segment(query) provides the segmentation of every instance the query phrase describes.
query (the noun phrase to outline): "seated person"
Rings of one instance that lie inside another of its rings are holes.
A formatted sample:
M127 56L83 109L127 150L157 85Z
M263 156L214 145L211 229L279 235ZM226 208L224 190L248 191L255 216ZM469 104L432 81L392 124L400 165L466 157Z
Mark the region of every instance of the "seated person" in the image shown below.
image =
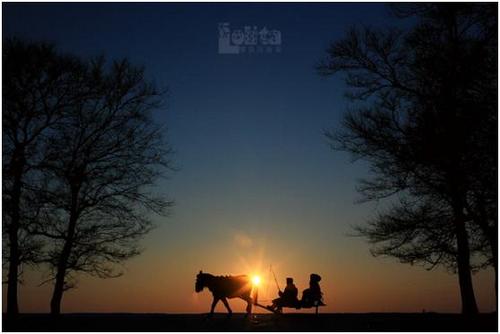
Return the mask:
M276 309L280 310L284 307L298 307L300 301L297 299L298 291L296 287L293 283L293 278L287 278L286 280L287 284L283 292L279 291L279 298L273 300L273 304L267 307L272 310Z
M318 302L318 305L326 305L322 301L322 293L319 285L319 281L322 280L320 276L316 274L311 274L310 277L309 288L303 291L302 299L300 303L302 307L310 307L315 306L315 302Z

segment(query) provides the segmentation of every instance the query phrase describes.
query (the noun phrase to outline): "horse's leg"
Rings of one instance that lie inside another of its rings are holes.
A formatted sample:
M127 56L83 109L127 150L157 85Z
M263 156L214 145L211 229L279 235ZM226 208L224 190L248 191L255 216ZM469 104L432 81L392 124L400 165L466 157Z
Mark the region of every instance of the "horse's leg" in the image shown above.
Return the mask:
M231 317L232 315L232 311L226 298L222 298L221 300L225 306L228 311L228 317Z
M211 306L211 310L209 316L209 317L213 316L214 310L219 300L220 299L214 296L213 301Z
M247 317L251 315L252 309L252 298L248 296L243 300L246 300L247 304L245 317Z

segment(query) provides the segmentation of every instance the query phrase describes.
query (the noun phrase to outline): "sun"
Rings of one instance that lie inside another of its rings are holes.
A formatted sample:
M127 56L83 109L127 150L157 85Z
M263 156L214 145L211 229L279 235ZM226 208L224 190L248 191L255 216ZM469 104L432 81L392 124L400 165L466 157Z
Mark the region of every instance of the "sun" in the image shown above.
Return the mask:
M260 284L261 280L259 276L256 275L252 277L252 279L253 285L258 286Z

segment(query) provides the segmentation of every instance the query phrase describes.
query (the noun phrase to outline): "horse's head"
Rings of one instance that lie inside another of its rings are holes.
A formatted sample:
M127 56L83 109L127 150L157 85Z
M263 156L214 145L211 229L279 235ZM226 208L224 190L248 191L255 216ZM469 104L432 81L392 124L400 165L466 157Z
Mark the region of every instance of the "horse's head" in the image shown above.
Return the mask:
M196 292L201 292L205 286L206 282L205 281L206 274L205 274L200 270L196 278L195 289Z

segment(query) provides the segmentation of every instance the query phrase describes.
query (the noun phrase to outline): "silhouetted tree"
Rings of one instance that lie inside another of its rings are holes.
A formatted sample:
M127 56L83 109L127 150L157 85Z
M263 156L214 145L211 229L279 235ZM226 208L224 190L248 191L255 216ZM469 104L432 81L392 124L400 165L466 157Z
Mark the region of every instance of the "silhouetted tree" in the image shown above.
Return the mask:
M463 175L462 183L467 192L465 202L466 219L475 223L482 231L489 247L488 261L494 268L497 276L497 133L497 9L496 5L477 5L445 6L404 4L393 7L396 14L403 17L416 14L420 15L422 22L409 38L410 45L430 49L437 48L443 40L448 42L442 52L420 53L416 65L426 69L428 73L422 72L420 78L427 89L426 95L435 98L420 102L429 110L428 115L432 114L430 103L436 103L441 112L441 118L433 116L432 121L444 123L449 132L434 136L444 148L452 146L455 139L455 149L460 151L454 154L460 160L459 167ZM446 112L446 107L458 109L455 117L450 117L450 112ZM437 86L428 86L432 82L438 82L442 87L437 91L433 91ZM457 107L452 104L446 106L447 101L453 101ZM450 120L454 122L450 126L446 125Z
M399 259L402 263L417 264L422 264L427 270L431 270L440 264L452 272L456 272L457 245L455 239L454 217L449 205L440 198L434 198L422 197L414 198L407 196L395 202L384 212L379 214L364 226L356 226L355 229L368 239L375 246L370 250L374 256L391 256ZM480 253L484 252L485 243L479 230L469 231L471 252ZM489 265L489 261L476 257L476 262L471 264L471 269L477 270Z
M4 263L8 264L7 279L7 315L14 315L18 313L17 294L21 264L36 264L42 244L40 238L27 233L27 228L36 218L39 202L35 184L39 178L37 167L44 158L41 152L51 127L59 121L65 108L81 97L74 95L75 87L80 84L77 75L78 62L74 58L57 54L52 46L41 43L26 43L13 39L5 39L3 46L3 154L3 211Z
M366 200L376 200L399 194L404 200L360 230L371 242L383 244L374 253L394 256L405 262L425 262L433 266L440 263L457 268L464 313L477 313L471 278L471 253L484 250L484 235L490 242L490 258L496 257L496 240L489 234L497 229L492 200L496 195L496 149L495 143L487 140L496 137L496 5L446 4L426 4L397 9L399 15L418 15L419 23L407 33L396 30L352 29L346 38L332 45L328 52L328 59L318 68L322 74L329 75L339 72L346 72L351 98L362 104L345 116L344 130L326 133L334 148L351 152L354 156L370 161L373 178L362 182L360 190ZM489 199L479 204L481 196L486 192ZM483 223L477 217L483 208ZM487 184L489 191L483 191L481 186ZM478 167L484 158L487 166Z
M30 233L52 239L45 247L46 259L52 269L48 281L54 280L54 287L51 303L51 313L59 314L64 291L75 286L75 275L80 271L103 278L120 276L113 266L139 253L138 240L152 228L149 213L164 215L172 203L160 195L155 195L152 187L170 166L170 149L163 140L163 129L153 122L151 112L160 106L162 96L144 77L144 70L131 65L126 61L114 62L108 66L101 58L84 64L80 77L85 82L78 90L85 98L65 109L62 120L55 125L44 154L46 158L40 168L45 175L44 207L40 211L39 218Z

